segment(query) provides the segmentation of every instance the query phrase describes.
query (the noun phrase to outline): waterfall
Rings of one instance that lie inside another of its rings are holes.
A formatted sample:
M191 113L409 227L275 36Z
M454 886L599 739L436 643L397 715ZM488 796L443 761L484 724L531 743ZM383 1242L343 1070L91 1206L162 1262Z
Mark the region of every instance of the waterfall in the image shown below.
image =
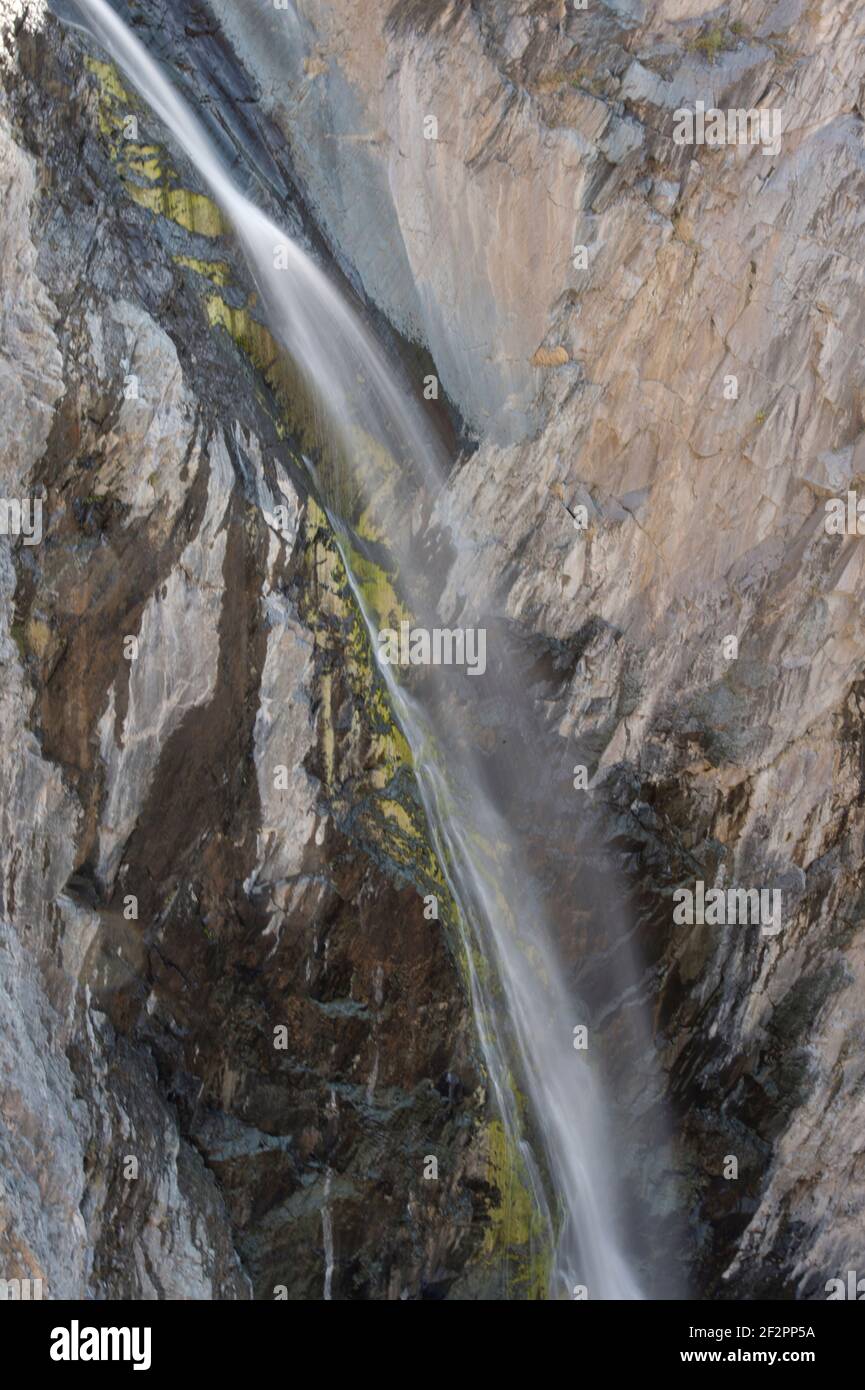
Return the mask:
M426 670L419 685L398 676L393 664L380 663L394 711L410 746L434 848L458 911L470 996L487 1073L506 1133L521 1161L553 1258L550 1297L571 1297L575 1285L586 1286L589 1298L634 1299L644 1296L624 1248L604 1090L593 1060L573 1045L573 1028L583 1021L578 1002L569 996L543 899L505 810L531 762L531 752L500 755L495 789L475 743L471 704L483 679L494 680L499 709L529 718L530 701L500 643L486 678L447 666ZM238 189L204 129L161 68L105 0L74 0L83 22L181 146L233 227L256 284L270 330L302 373L315 404L321 453L309 461L312 481L326 508L375 651L383 616L370 600L357 565L368 543L353 524L360 509L374 516L378 550L387 549L401 602L413 620L434 628L448 554L466 544L448 492L444 454L422 412L366 325L311 257ZM332 1238L329 1208L323 1219L331 1280ZM436 544L423 548L427 530Z

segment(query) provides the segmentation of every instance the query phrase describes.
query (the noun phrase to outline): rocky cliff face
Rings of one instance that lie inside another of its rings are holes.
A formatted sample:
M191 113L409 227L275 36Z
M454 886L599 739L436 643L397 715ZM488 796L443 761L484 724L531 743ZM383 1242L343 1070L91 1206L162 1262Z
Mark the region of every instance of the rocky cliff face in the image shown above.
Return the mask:
M440 1297L483 1243L501 1197L473 1055L470 1017L438 923L423 917L423 826L399 734L388 719L324 518L306 496L283 420L291 403L260 374L244 272L213 208L172 165L145 113L101 61L49 18L6 34L2 128L3 493L44 499L41 545L2 540L3 642L3 1277L43 1278L52 1297L207 1298ZM428 1155L442 1165L438 1184L422 1181ZM141 120L136 139L122 137L127 115Z
M535 643L539 702L548 733L535 796L550 812L558 857L568 861L568 824L590 804L631 893L631 938L673 1125L653 1221L683 1237L684 1276L699 1294L814 1297L861 1254L863 1077L863 582L860 538L826 534L824 502L861 484L865 419L861 267L865 263L862 14L855 0L551 4L311 1L246 19L235 4L120 6L180 70L225 147L254 153L267 198L369 303L407 358L429 353L457 424L479 447L463 452L450 484L474 543L455 556L449 592L494 592L509 623ZM43 498L44 539L33 548L1 538L3 1117L2 1269L47 1280L53 1296L371 1298L526 1296L503 1280L498 1252L525 1239L524 1199L486 1103L470 1015L446 932L422 912L437 879L406 750L382 695L332 538L299 467L305 410L265 328L233 239L182 158L93 47L33 4L1 4L3 101L0 118L1 418L4 495ZM675 925L673 891L696 884L780 890L782 929ZM779 148L677 144L674 112L696 106L777 111ZM631 1120L631 1186L648 1202L658 1133L640 1056L623 1045L617 1082ZM562 916L562 943L577 988L591 999L603 952ZM613 1043L634 1000L598 995L598 1025ZM589 768L590 794L572 789L574 764Z

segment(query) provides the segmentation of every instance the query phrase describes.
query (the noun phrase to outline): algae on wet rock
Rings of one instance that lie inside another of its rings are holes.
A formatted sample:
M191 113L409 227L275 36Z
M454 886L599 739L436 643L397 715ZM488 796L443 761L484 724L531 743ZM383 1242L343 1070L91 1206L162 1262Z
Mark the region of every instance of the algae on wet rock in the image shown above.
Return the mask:
M213 239L222 236L229 230L220 210L214 201L205 195L178 186L178 176L165 152L157 145L139 143L135 136L127 136L128 131L137 129L137 100L128 92L114 64L88 57L85 65L98 82L98 127L107 144L109 155L128 194L136 203L156 215L163 216L193 234Z
M501 1262L506 1286L505 1297L529 1300L545 1300L548 1295L552 1253L545 1229L533 1200L525 1167L517 1147L509 1137L501 1120L495 1118L486 1126L487 1178L489 1184L499 1195L499 1201L489 1209L489 1223L482 1250L483 1258Z
M231 282L231 268L225 261L208 261L185 255L175 255L173 259L174 263L201 276L220 288L226 287Z

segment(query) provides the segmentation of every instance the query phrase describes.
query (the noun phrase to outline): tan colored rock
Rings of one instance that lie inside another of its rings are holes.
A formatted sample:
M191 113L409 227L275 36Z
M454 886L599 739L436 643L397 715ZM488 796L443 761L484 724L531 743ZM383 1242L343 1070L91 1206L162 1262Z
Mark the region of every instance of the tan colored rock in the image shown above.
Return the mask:
M537 348L531 359L532 365L538 367L555 367L567 364L570 359L566 348L558 346L554 348Z

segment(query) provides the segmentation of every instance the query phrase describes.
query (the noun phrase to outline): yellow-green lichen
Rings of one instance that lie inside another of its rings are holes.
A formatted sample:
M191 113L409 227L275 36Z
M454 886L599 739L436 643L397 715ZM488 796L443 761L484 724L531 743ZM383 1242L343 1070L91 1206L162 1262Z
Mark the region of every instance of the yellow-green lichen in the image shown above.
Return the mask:
M114 65L88 57L85 64L98 82L98 126L108 148L109 154L129 196L139 205L178 224L191 233L211 238L221 236L227 229L220 210L211 199L202 194L178 187L176 173L158 146L141 144L127 135L133 120L137 123L135 100L125 87Z
M206 279L211 283L219 287L225 287L230 283L231 275L231 269L227 263L222 261L207 261L184 255L176 255L172 258L175 264L190 270Z
M132 174L139 179L152 183L160 182L164 177L164 171L161 159L161 152L158 146L150 145L140 145L130 141L123 146L123 159L118 161L118 166Z
M396 573L388 570L362 553L347 540L344 544L352 571L368 610L374 618L379 629L383 627L398 629L401 621L411 621L411 613L398 597L394 584Z
M501 1121L495 1118L486 1126L487 1181L500 1195L499 1203L491 1208L482 1253L486 1259L502 1263L507 1296L524 1300L542 1300L547 1297L550 1275L551 1251L547 1234L532 1197L524 1164L519 1152L511 1142Z
M100 115L106 122L110 121L114 108L119 105L129 108L131 104L131 98L120 77L115 65L87 56L85 60L85 66L99 81L102 100L100 104ZM102 107L108 108L103 112Z
M442 906L451 899L431 845L425 817L414 782L411 750L397 723L373 659L368 633L356 606L341 555L323 509L311 497L305 520L307 584L305 588L304 616L327 663L337 659L343 678L338 688L343 699L347 685L357 715L346 743L350 763L342 769L338 764L332 705L338 693L332 670L326 663L318 678L320 742L326 790L338 815L351 817L357 832L424 891L435 892Z
M138 205L179 225L191 233L213 239L224 234L227 229L221 213L216 204L206 196L186 189L161 186L143 187L127 180L125 184L128 194Z
M278 425L282 437L290 432L301 449L308 453L315 452L318 437L315 407L299 373L266 327L253 317L248 306L237 308L218 295L210 295L204 304L210 325L224 328L241 351L266 380L285 418Z

